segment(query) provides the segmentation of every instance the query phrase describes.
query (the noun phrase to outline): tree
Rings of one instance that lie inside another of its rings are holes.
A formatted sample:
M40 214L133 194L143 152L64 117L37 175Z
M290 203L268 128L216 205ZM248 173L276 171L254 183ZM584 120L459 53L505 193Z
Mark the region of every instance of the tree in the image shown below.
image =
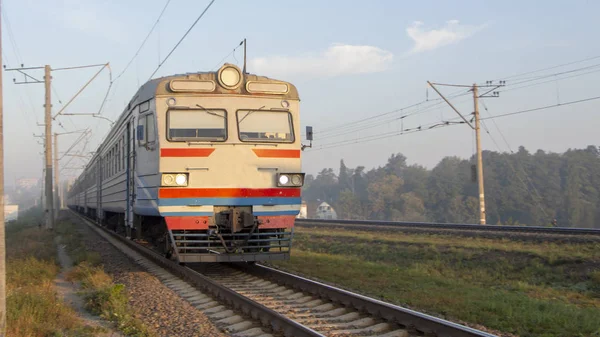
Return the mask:
M349 189L344 189L340 194L338 204L338 217L346 219L364 219L365 215L363 211L363 206L359 198Z
M341 160L340 161L340 166L338 179L339 181L339 187L340 191L347 189L353 190L353 185L351 181L351 173L348 169L344 163L343 159Z
M399 153L390 156L384 166L366 170L364 166L348 169L342 159L338 177L332 169L323 169L315 178L307 174L303 195L309 201L326 201L338 208L339 214L345 218L391 220L478 223L479 206L477 184L471 181L470 168L474 158L468 160L455 157L444 157L431 171L419 165L407 165L405 156ZM486 218L489 223L513 223L544 226L556 219L561 226L600 227L600 149L593 144L583 149L571 149L561 154L539 150L531 153L521 145L516 153L483 152L486 206Z
M391 219L391 215L394 209L398 210L396 197L398 192L403 184L402 179L394 175L388 175L382 177L380 180L370 183L368 187L369 200L371 204L371 213L374 218L382 220Z

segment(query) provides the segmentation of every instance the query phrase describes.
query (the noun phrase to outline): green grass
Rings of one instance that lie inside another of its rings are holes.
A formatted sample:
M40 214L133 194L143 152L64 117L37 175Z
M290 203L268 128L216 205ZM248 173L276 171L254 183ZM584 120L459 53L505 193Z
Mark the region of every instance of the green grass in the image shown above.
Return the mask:
M600 247L599 243L573 244L539 243L437 235L369 232L338 229L329 230L297 228L291 261L279 262L276 265L346 287L397 304L440 315L446 318L484 325L490 328L523 336L600 336Z
M60 271L55 259L56 253L52 235L45 230L37 228L37 220L41 215L37 209L22 216L20 220L8 227L6 231L7 269L7 336L28 336L32 337L53 336L93 336L93 332L82 327L75 311L57 298L53 280Z
M62 242L66 244L68 252L76 265L68 275L69 279L80 281L83 289L82 293L86 300L86 308L95 314L115 323L118 329L127 336L134 337L154 336L143 324L139 319L135 318L134 312L128 304L129 300L123 284L114 284L112 277L105 272L100 264L101 256L96 252L90 252L86 250L81 240L75 224L67 220L62 220L57 225L57 231L60 235Z

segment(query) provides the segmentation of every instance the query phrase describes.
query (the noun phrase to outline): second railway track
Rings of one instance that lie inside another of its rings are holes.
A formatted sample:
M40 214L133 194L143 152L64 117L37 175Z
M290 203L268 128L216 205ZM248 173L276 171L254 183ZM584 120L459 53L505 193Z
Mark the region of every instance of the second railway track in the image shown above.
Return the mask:
M519 233L533 233L561 235L586 236L595 236L600 237L600 229L588 228L554 227L526 226L511 226L489 225L465 224L439 223L411 222L380 221L376 220L340 220L318 219L296 219L296 224L300 226L310 226L325 227L329 226L336 227L360 227L364 228L399 229L403 228L420 229L435 229L465 231L471 231Z
M152 250L96 225L82 217L78 216L115 246L158 277L164 283L213 320L216 325L233 336L247 337L290 336L359 336L404 337L428 336L437 337L490 337L494 335L344 290L339 288L259 265L243 265L209 264L197 266L182 266L161 256Z

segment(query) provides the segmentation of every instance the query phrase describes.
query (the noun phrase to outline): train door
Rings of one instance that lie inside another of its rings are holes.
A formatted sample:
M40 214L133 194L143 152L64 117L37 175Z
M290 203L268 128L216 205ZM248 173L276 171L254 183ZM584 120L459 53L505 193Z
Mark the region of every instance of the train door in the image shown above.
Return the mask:
M135 150L133 138L135 125L133 117L127 124L126 133L126 192L127 200L126 205L125 220L127 236L131 238L131 228L133 228L135 191L136 190L135 183Z
M139 165L136 166L136 186L137 190L136 209L136 213L145 216L159 216L157 201L158 195L158 187L160 184L160 178L158 174L158 164L156 128L156 117L154 113L150 108L150 102L140 103L140 111L136 128L136 143L134 147L136 148L136 160Z
M96 181L96 187L97 185L96 194L97 200L96 211L96 215L97 223L102 223L103 216L102 203L102 183L103 179L102 170L103 160L101 155L99 155L97 160L94 166L94 173L95 171L94 177Z

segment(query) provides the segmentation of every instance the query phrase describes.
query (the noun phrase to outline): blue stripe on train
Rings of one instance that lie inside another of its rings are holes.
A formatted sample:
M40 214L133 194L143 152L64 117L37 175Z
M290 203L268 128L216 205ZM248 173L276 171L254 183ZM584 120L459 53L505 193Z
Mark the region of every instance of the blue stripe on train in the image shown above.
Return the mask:
M181 212L161 212L161 216L212 216L214 215L213 212L187 212L183 211Z
M201 206L205 205L226 206L240 206L263 205L290 205L301 204L301 198L283 198L279 197L267 198L261 198L164 198L158 200L158 206Z
M253 212L253 215L256 216L273 216L290 215L294 215L294 216L299 214L299 210L291 210L287 211L270 211L272 212L267 211L257 212Z
M213 212L187 212L184 211L180 212L161 212L161 216L214 216ZM254 212L253 215L256 216L270 216L295 215L299 214L299 211L290 210L292 211L284 211L262 212Z

